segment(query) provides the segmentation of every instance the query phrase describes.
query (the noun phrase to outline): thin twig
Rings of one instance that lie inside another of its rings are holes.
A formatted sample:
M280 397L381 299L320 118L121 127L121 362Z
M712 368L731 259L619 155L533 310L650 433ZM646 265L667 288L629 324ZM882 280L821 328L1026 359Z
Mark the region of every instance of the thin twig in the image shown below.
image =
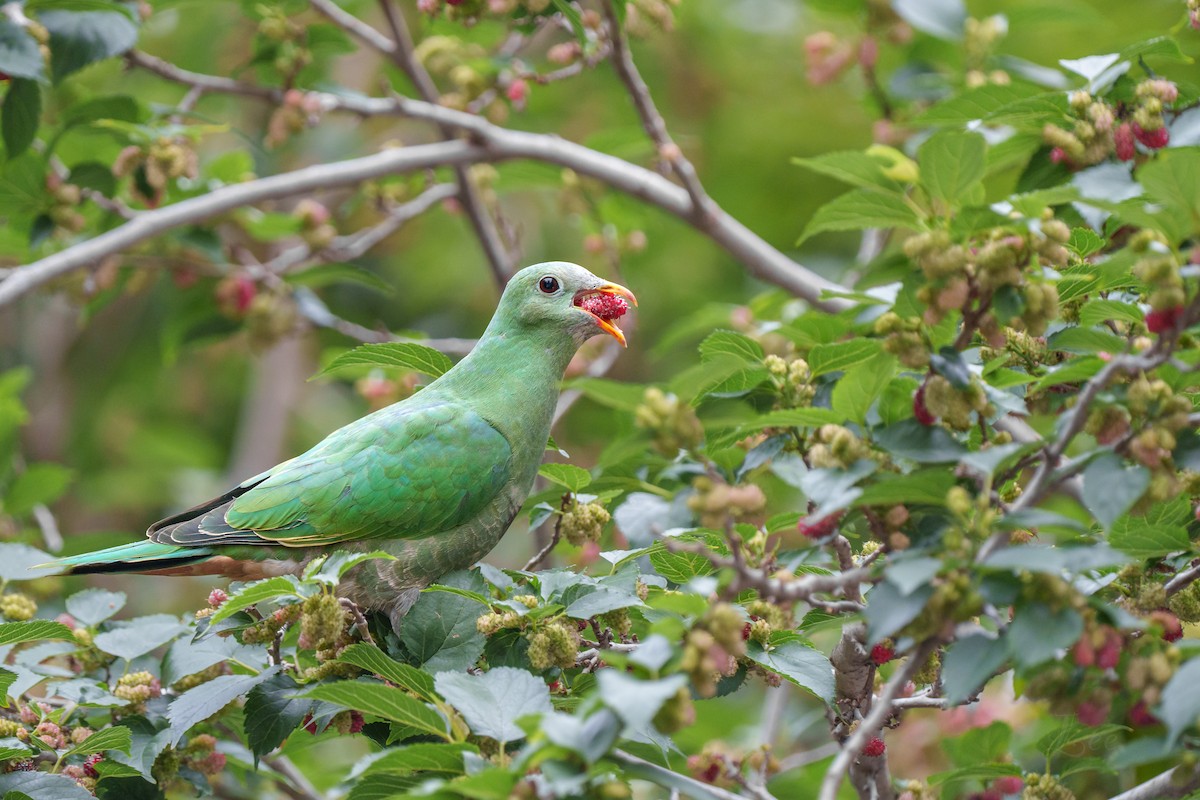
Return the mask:
M375 645L375 640L370 632L368 623L360 607L356 603L349 599L344 597L339 599L341 606L350 613L354 621L354 625L358 630L363 641L371 645Z
M612 60L619 77L625 85L636 109L644 130L657 147L659 155L667 162L683 184L690 198L693 216L700 217L709 214L711 202L700 182L694 167L671 138L663 118L652 100L649 89L636 66L620 23L613 0L605 0L602 4L612 47Z
M612 751L609 757L618 763L637 772L657 777L661 786L664 778L667 786L674 785L695 800L746 800L742 796L716 786L699 781L618 749ZM686 785L686 789L679 788Z
M549 554L561 539L561 526L562 516L558 514L554 527L552 535L548 543L540 550L524 565L523 570L530 571L536 568Z
M57 553L62 549L64 541L54 515L46 505L38 504L33 507L32 512L47 550L52 553Z
M1152 778L1120 794L1114 796L1109 800L1157 800L1161 798L1181 798L1190 794L1200 787L1200 775L1194 775L1190 780L1180 781L1176 774L1181 767L1175 767Z

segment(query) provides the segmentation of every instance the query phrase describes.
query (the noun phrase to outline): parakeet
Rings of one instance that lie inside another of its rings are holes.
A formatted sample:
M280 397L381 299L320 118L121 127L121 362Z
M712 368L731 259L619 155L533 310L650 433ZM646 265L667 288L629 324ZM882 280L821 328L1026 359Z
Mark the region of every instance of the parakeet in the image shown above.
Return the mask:
M335 551L385 551L397 559L366 561L346 573L337 591L363 608L388 614L396 626L423 588L445 573L469 566L493 549L512 522L530 490L547 443L562 376L575 351L591 336L604 331L625 345L625 336L615 322L637 298L623 286L603 281L579 265L551 261L522 269L509 280L490 324L469 355L416 394L340 428L306 452L245 481L223 495L150 525L146 540L51 562L64 574L128 572L162 575L219 575L245 580L299 572L311 559Z

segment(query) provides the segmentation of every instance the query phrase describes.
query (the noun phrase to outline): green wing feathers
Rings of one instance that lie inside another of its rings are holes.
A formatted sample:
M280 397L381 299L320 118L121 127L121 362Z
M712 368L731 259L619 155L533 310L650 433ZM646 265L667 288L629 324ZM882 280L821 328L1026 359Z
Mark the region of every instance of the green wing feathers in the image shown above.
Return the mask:
M81 574L151 570L181 566L209 558L214 554L212 548L194 548L166 545L151 541L144 541L115 547L57 560L50 563L68 574Z

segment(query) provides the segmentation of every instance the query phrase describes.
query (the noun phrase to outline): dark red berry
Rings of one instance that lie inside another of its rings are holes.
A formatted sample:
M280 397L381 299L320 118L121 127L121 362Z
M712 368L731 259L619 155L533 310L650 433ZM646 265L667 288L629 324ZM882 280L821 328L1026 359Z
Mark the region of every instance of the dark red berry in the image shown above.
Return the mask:
M993 788L1003 795L1010 795L1019 794L1024 790L1025 782L1020 776L1006 776L997 779L993 784Z
M886 746L883 740L879 737L875 737L868 741L862 752L864 756L873 757L878 757L883 755L886 750Z
M209 605L215 608L221 605L228 599L228 595L223 589L215 588L209 593L208 600Z
M349 733L353 734L361 732L364 726L364 718L361 712L352 710L350 713L350 722Z
M99 774L95 767L103 758L102 754L97 753L88 756L83 763L83 768L87 776L93 778L98 778Z
M1132 126L1134 137L1146 147L1150 149L1159 149L1165 147L1169 142L1169 132L1166 127L1161 127L1154 130L1146 130L1134 122Z
M1136 156L1135 139L1131 125L1128 123L1123 123L1113 130L1113 136L1116 156L1122 161L1130 161Z
M1079 704L1076 710L1076 715L1079 722L1088 726L1096 726L1101 724L1106 720L1109 709L1107 705L1088 701Z
M807 517L801 518L796 525L799 533L813 540L820 540L836 532L843 512L838 512L814 521Z
M879 643L874 646L871 651L871 660L877 666L887 663L895 658L895 652L892 646L885 643Z
M579 303L579 307L603 320L609 321L622 317L628 310L628 304L621 296L603 293L598 293L584 296Z
M1181 305L1166 309L1158 309L1152 310L1145 315L1145 323L1149 332L1159 334L1174 329L1184 309Z
M1171 642L1177 641L1183 637L1183 631L1181 622L1175 614L1166 609L1160 609L1153 612L1149 615L1149 621L1155 624L1162 628L1162 632L1161 636L1164 641Z
M1128 717L1130 724L1136 727L1144 727L1154 725L1160 722L1157 717L1150 712L1144 700L1140 700L1129 710Z
M744 641L749 639L751 633L752 627L751 623L748 622L744 624L742 631L742 638Z
M936 422L936 418L928 409L925 403L925 387L923 384L915 394L913 400L913 410L914 416L919 423L925 426L933 426Z

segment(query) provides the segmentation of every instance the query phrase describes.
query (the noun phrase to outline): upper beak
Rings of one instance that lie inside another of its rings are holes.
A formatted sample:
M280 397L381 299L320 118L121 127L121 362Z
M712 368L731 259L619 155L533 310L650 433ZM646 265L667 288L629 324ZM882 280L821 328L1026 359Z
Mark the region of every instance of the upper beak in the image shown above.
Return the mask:
M616 296L623 299L630 305L635 307L639 304L635 295L627 288L617 283L606 283L596 288L578 292L574 299L574 304L579 307L581 299L589 295L602 294ZM617 317L605 318L599 316L581 308L585 312L591 314L596 320L599 327L618 341L623 347L628 346L623 331L614 323Z

